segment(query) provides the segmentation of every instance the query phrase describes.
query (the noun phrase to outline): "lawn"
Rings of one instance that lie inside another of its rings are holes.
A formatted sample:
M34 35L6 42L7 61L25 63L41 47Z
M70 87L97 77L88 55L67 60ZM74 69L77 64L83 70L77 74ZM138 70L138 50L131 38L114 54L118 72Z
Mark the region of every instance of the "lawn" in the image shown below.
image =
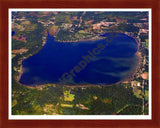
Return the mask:
M136 86L133 90L134 94L137 98L142 98L142 96L141 89L138 89Z
M149 97L149 91L147 90L145 90L145 94L144 97L145 95L145 100L148 101Z
M67 101L73 101L74 100L74 96L76 95L70 93L69 91L65 91L64 94L64 100Z
M65 107L72 108L73 106L74 105L66 104L61 104L61 107Z

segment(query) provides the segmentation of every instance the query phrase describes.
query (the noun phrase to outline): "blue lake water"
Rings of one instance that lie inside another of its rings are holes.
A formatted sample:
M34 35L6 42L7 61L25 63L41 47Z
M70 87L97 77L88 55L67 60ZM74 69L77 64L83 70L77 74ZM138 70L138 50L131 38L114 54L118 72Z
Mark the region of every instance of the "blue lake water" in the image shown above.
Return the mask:
M68 84L72 85L83 84L102 84L106 85L115 83L125 79L131 76L135 70L138 61L138 57L136 56L137 46L136 40L124 34L119 34L114 36L116 37L111 37L106 39L102 39L97 41L88 41L70 42L64 43L60 42L56 42L52 36L48 35L46 43L42 49L36 54L24 60L23 60L22 64L23 68L23 72L19 81L21 83L25 85L34 86L50 83ZM112 36L109 33L101 36Z
M12 31L12 36L15 35L15 31Z

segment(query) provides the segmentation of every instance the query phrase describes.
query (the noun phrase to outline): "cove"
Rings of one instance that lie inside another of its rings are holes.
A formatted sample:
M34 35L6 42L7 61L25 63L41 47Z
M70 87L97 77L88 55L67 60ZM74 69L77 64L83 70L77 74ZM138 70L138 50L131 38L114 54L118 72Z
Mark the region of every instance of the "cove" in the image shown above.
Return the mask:
M136 53L138 47L137 42L133 38L119 32L112 40L109 44L106 39L104 39L93 41L89 41L67 42L59 42L55 41L53 36L48 35L47 38L46 43L40 51L36 54L22 61L22 73L19 82L24 85L31 86L36 86L45 84L50 83L58 84L77 85L97 84L102 85L100 84L106 85L113 84L126 79L132 75L135 71L138 64L138 58L135 53ZM98 43L106 47L103 50L101 49L100 53L95 55L79 73L75 73L75 76L72 75L72 79L68 79L66 75L67 81L63 81L63 83L59 80L65 72L71 75L70 72L73 68L79 64L82 60L85 61L84 58L85 56L89 55L88 51L91 51L98 46ZM110 32L100 36L111 36Z

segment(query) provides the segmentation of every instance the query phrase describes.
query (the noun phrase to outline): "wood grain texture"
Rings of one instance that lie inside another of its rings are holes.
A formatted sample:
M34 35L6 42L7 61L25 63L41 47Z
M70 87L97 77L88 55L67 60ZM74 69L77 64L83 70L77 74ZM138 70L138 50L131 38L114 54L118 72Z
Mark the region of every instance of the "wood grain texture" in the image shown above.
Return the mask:
M0 128L109 128L107 127L115 128L113 127L120 128L130 127L145 128L159 128L160 126L160 82L160 51L159 53L160 44L159 40L160 34L159 29L160 31L160 0L132 0L134 1L126 0L112 0L108 1L104 0L66 0L31 0L33 1L25 0L13 0L15 1L7 0L1 0L0 3ZM8 8L152 8L152 120L8 120L8 40Z

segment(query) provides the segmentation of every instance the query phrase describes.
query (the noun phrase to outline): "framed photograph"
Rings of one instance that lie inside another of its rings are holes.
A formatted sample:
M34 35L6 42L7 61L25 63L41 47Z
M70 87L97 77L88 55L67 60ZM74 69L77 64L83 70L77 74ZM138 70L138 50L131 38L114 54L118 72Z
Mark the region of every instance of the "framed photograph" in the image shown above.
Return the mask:
M14 4L13 2L1 2L1 10L3 10L1 23L1 27L2 39L0 44L1 62L1 90L0 99L1 105L0 110L1 116L0 126L9 128L12 127L28 127L28 125L35 127L103 127L142 127L159 127L159 102L158 98L159 88L159 59L157 59L159 46L158 41L158 2L151 0L145 3L143 1L130 3L126 1L116 1L114 6L111 2L104 2L105 6L97 1L92 2L76 1L76 3L63 1L60 2L54 1L48 3L33 1L36 5L26 2ZM81 7L79 3L85 3Z
M9 25L10 40L9 44L10 52L9 56L10 78L9 92L10 104L9 115L10 119L151 119L151 33L151 9L9 9Z

